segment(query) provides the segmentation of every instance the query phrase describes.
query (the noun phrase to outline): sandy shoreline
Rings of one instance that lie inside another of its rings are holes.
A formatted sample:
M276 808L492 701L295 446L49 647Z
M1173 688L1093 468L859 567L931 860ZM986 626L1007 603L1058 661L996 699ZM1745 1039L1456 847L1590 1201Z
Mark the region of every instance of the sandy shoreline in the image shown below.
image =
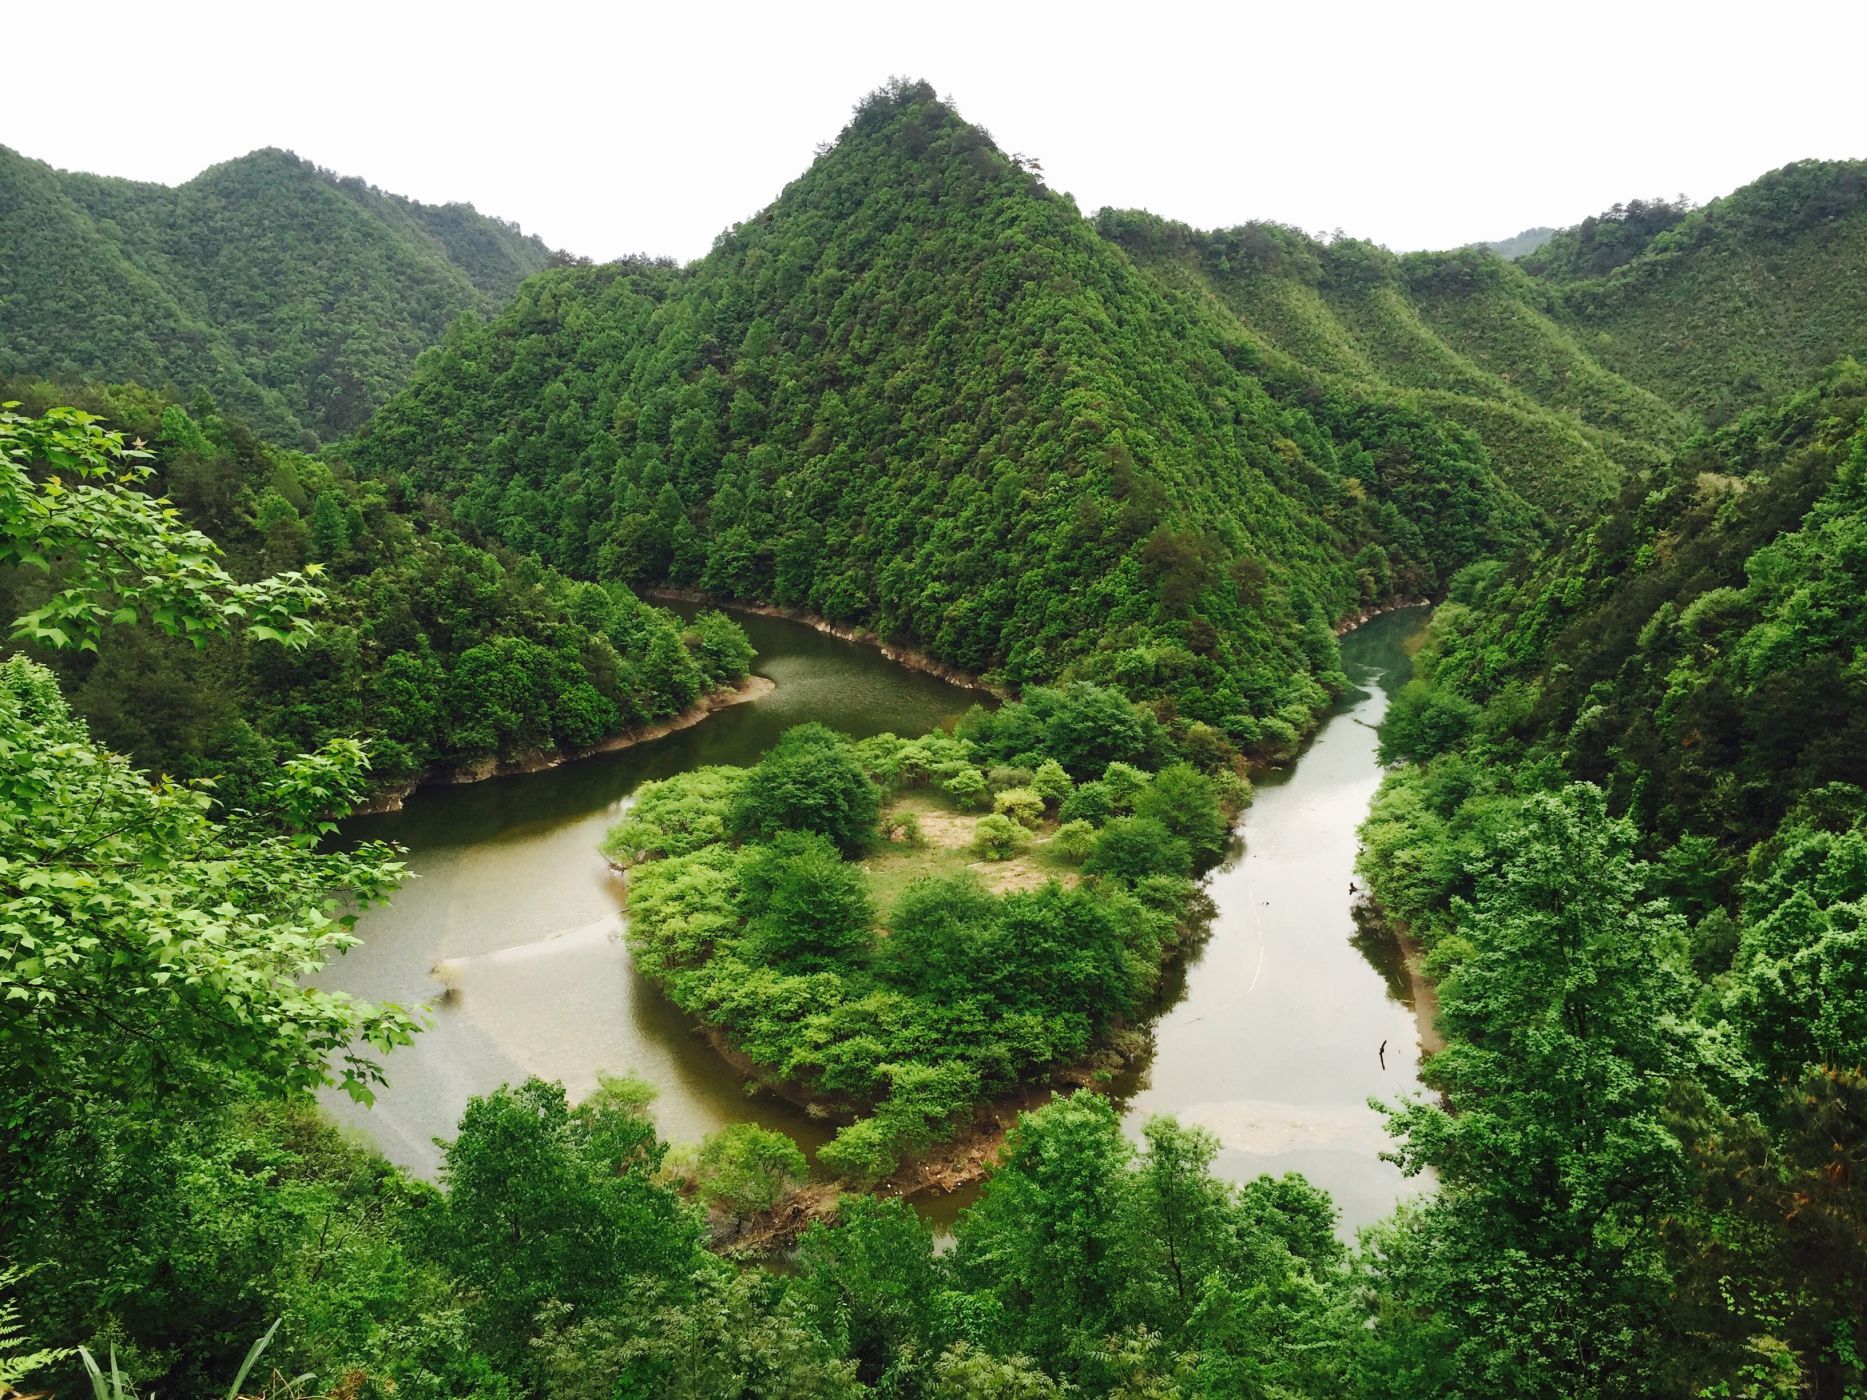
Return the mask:
M662 600L684 601L721 609L792 621L843 640L876 648L887 659L910 669L933 675L954 685L992 695L1000 699L1010 698L1010 692L991 684L974 674L940 661L919 650L890 643L872 630L836 623L819 615L803 610L721 598L698 590L666 587L640 589L644 596Z
M406 799L423 787L470 783L503 776L543 771L564 763L649 742L694 725L720 709L762 698L775 688L774 681L754 673L733 687L723 687L664 720L622 731L593 746L568 750L554 749L504 760L488 759L460 767L432 767L411 780L372 797L354 810L356 815L401 811Z

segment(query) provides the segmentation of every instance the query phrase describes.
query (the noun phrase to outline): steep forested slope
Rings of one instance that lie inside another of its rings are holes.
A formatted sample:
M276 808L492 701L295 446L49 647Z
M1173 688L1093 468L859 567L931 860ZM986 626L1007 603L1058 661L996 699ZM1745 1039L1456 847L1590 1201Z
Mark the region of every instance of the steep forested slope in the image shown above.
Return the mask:
M1649 480L1631 484L1600 522L1542 560L1515 572L1486 566L1464 578L1440 617L1430 683L1418 683L1397 703L1387 738L1398 753L1428 753L1471 738L1528 745L1558 758L1564 774L1602 784L1617 812L1627 811L1661 842L1692 831L1714 839L1726 858L1695 857L1709 890L1721 863L1727 895L1745 849L1764 837L1805 794L1832 780L1867 786L1867 719L1858 693L1863 616L1851 602L1864 595L1859 464L1854 459L1867 382L1858 363L1843 362L1820 385L1695 439ZM1481 707L1470 712L1438 703L1448 695Z
M1357 239L1323 243L1275 223L1205 233L1134 211L1103 211L1097 226L1163 283L1205 296L1228 309L1273 362L1289 362L1365 393L1389 392L1468 427L1484 441L1501 476L1527 498L1557 515L1582 518L1617 494L1624 472L1656 464L1692 429L1794 389L1839 356L1867 352L1867 165L1807 161L1781 169L1695 212L1682 203L1636 200L1553 236L1513 265L1483 247L1396 256Z
M1657 460L1655 444L1684 429L1684 415L1596 363L1561 320L1555 296L1522 271L1482 248L1398 256L1356 239L1325 244L1291 228L1264 223L1208 233L1132 211L1103 211L1097 227L1163 283L1202 296L1232 315L1270 363L1319 376L1357 393L1398 395L1427 411L1460 423L1483 439L1499 474L1527 499L1557 515L1579 514L1615 493L1624 467Z
M1601 227L1565 232L1523 263L1559 292L1563 314L1598 361L1670 402L1714 423L1801 387L1841 356L1867 354L1867 162L1803 161L1784 167L1696 211L1650 203L1638 237L1608 244ZM1671 207L1670 218L1653 213Z
M1439 1316L1470 1368L1504 1392L1703 1394L1733 1376L1774 1376L1784 1394L1840 1395L1861 1384L1867 1295L1867 939L1867 431L1867 371L1844 361L1817 386L1694 439L1590 529L1541 560L1468 570L1437 617L1419 679L1398 697L1382 737L1387 756L1410 760L1390 777L1364 830L1364 869L1382 906L1427 942L1452 1046L1427 1067L1454 1116L1421 1105L1402 1116L1407 1160L1439 1169L1443 1192L1393 1251L1397 1295ZM1479 1284L1485 1261L1508 1253L1518 1262L1504 1286ZM1517 1319L1566 1311L1569 1319L1529 1337Z
M424 206L330 174L286 152L267 149L215 167L177 188L59 171L0 147L0 372L142 382L190 394L205 389L270 435L291 442L349 431L404 380L417 354L463 311L492 312L550 258L540 241L462 205Z
M839 142L766 211L722 236L711 255L688 270L636 263L564 270L531 280L501 318L457 327L353 444L355 462L410 493L445 496L472 525L573 573L687 585L869 623L951 662L1018 682L1072 674L1160 698L1239 745L1286 740L1305 724L1335 666L1328 624L1368 603L1427 588L1498 538L1499 496L1475 442L1421 413L1295 380L1268 391L1234 325L1149 282L1076 213L919 86L898 85L866 102Z

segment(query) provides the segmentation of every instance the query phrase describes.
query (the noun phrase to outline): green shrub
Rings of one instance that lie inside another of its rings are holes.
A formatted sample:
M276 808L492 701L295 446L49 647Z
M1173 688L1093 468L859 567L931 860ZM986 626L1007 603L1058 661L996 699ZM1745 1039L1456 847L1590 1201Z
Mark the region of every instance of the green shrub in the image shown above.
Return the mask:
M739 908L753 942L763 955L780 964L834 965L868 949L871 945L874 914L861 869L841 859L827 839L812 833L786 833L767 846L750 848L740 866Z
M1078 819L1062 824L1053 840L1060 854L1074 863L1082 863L1094 848L1097 840L1096 829L1087 821Z
M1031 787L1014 787L1001 790L994 799L994 812L999 815L1008 816L1027 829L1035 828L1042 819L1045 809L1044 799Z
M1193 867L1188 847L1157 819L1150 817L1116 818L1104 828L1084 865L1086 873L1110 875L1123 880L1133 881L1152 875L1187 875Z
M1102 781L1116 810L1121 811L1130 810L1139 794L1148 784L1150 777L1148 773L1127 763L1117 761L1109 764L1102 775Z
M940 786L957 805L965 809L975 809L984 805L988 792L986 780L978 769L968 764L940 780Z
M1154 819L1185 844L1197 868L1216 863L1224 851L1230 827L1220 806L1217 787L1213 779L1185 763L1175 763L1161 770L1136 798L1133 805L1136 817Z
M700 1195L710 1204L718 1205L738 1216L772 1209L785 1194L804 1178L807 1168L805 1156L789 1136L744 1122L727 1126L707 1136L696 1157L695 1170Z
M743 768L715 766L690 770L667 779L643 784L620 822L607 833L600 848L605 857L619 865L630 865L651 859L684 855L725 838L738 793L747 774Z
M1116 812L1110 787L1102 781L1088 781L1077 786L1060 804L1058 818L1065 823L1080 820L1098 826L1108 821Z
M907 773L912 757L913 744L892 733L882 733L858 741L853 745L857 760L874 781L884 789L894 789L908 781Z
M994 861L1009 859L1016 854L1028 838L1025 830L1008 816L996 813L980 818L975 829L972 848L982 859Z
M1047 804L1054 806L1064 801L1072 792L1074 785L1065 769L1055 759L1046 759L1034 772L1030 786L1037 791Z
M819 1149L818 1161L826 1169L855 1186L866 1187L877 1184L893 1171L897 1160L883 1127L871 1119L863 1119L842 1128L831 1142Z
M815 722L789 729L744 780L736 796L731 817L733 834L743 840L768 841L786 832L806 831L824 835L846 853L860 853L873 847L881 795L875 783L864 770L849 739Z

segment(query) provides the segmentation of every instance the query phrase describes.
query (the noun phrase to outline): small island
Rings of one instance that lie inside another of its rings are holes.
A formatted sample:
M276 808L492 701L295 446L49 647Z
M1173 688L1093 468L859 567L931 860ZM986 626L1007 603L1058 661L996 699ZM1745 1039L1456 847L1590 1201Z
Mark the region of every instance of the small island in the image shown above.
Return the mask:
M910 1158L966 1129L982 1105L1069 1066L1120 1065L1119 1038L1199 922L1199 875L1222 855L1231 819L1250 796L1248 782L1229 768L1206 772L1184 759L1150 712L1110 690L1079 683L1032 690L995 711L976 706L954 730L906 739L887 733L856 742L816 723L794 727L754 768L703 767L648 786L603 843L606 857L629 872L630 947L639 969L704 1026L716 1046L766 1086L841 1125L818 1164L851 1185L875 1186Z

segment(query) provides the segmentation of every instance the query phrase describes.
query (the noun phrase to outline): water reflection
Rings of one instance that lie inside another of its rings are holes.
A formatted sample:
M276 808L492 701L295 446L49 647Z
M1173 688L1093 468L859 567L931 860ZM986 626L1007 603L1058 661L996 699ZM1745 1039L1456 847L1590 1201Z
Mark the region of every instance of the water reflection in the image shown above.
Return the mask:
M1388 1145L1381 1115L1367 1105L1371 1097L1389 1101L1417 1089L1421 1050L1404 959L1366 956L1368 939L1357 940L1355 877L1356 830L1380 781L1376 731L1392 691L1405 681L1426 610L1412 609L1378 617L1343 640L1343 666L1354 686L1296 764L1264 777L1239 829L1240 843L1208 883L1216 911L1210 934L1185 968L1184 991L1154 1025L1154 1052L1123 1087L1129 1128L1136 1137L1148 1116L1166 1112L1209 1129L1223 1145L1215 1168L1233 1180L1297 1169L1335 1197L1347 1231L1379 1218L1420 1187L1378 1156Z

